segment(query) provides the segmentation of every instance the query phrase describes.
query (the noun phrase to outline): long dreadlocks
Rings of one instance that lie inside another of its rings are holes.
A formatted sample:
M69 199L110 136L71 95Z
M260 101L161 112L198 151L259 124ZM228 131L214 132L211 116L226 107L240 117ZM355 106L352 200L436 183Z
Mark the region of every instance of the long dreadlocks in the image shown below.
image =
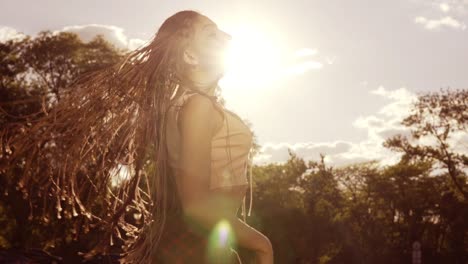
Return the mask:
M13 168L22 172L17 179L17 188L29 199L43 197L43 204L37 208L30 207L31 214L38 215L45 221L53 217L76 218L75 232L88 232L90 228L100 227L106 235L85 254L86 259L106 251L119 239L123 242L124 255L121 263L151 263L152 255L158 245L168 212L177 206L177 194L167 164L165 128L166 111L187 66L182 59L183 50L189 45L193 30L193 25L200 14L194 11L181 11L166 19L150 42L127 55L124 60L107 68L80 76L72 85L69 93L48 112L29 126L17 124L1 130L0 135L1 148L4 154L0 161L0 174L13 173ZM142 224L138 226L124 216L131 210L141 216Z

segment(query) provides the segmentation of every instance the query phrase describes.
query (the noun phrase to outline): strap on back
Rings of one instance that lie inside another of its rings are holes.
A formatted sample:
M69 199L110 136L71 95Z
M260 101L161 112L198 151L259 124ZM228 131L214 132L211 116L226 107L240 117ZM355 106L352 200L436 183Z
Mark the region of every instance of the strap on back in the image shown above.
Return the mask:
M181 95L172 100L176 100L172 107L175 107L175 114L176 124L179 124L178 118L179 114L180 111L189 98L193 95L198 94L202 95L210 99L213 103L216 109L221 113L223 120L224 123L225 119L224 113L219 104L217 101L217 97L208 95L200 91L192 89L187 88L183 89L182 94Z

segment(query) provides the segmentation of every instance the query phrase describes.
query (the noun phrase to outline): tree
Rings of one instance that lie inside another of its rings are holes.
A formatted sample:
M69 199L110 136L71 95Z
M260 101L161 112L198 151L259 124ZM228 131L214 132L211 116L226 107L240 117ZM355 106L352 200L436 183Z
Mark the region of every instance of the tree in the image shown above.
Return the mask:
M417 140L423 138L436 142L431 145L423 145L421 142L411 143L409 139L401 135L397 135L384 141L384 146L397 151L404 152L403 159L429 159L437 161L441 163L443 168L446 168L455 189L465 201L468 201L467 178L466 171L468 164L468 157L466 154L466 145L462 152L458 152L453 149L457 147L450 144L453 136L463 134L466 136L468 129L468 90L444 90L442 88L440 92L431 93L420 95L412 110L411 114L402 121L402 124L410 128L412 137Z
M41 31L36 38L27 37L18 41L11 40L0 44L0 112L0 159L10 151L4 143L12 130L4 129L8 126L13 127L29 126L36 118L42 116L49 111L67 90L79 75L117 63L124 55L115 49L99 35L89 43L83 43L76 34L64 32L53 35L50 31ZM84 225L79 234L73 231L82 223L78 217L67 214L44 218L33 217L32 212L52 210L56 206L49 203L53 194L47 194L42 197L25 197L16 187L18 177L22 172L22 167L18 166L11 175L0 171L0 225L5 228L0 229L0 247L41 248L58 252L66 259L70 260L78 257L77 252L85 248L90 241L99 239L99 230L90 231ZM56 155L64 155L66 150L50 144L44 147Z

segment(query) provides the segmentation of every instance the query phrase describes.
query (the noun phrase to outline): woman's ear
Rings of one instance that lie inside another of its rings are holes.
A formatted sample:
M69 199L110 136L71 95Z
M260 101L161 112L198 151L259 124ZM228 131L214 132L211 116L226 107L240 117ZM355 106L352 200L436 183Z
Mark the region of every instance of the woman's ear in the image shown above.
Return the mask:
M186 49L183 54L183 58L186 63L192 66L197 66L199 62L198 61L197 57L190 51L192 50Z

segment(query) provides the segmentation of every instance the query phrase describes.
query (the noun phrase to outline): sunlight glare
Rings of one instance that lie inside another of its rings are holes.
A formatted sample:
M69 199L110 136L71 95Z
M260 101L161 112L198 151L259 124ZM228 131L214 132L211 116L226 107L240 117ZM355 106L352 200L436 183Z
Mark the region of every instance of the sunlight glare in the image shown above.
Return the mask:
M250 25L239 25L231 30L227 30L232 36L231 44L226 57L226 65L227 71L222 81L225 86L235 86L237 89L264 86L275 79L272 77L280 73L283 66L282 58L284 51L271 37L267 35L267 32L257 29Z
M244 89L260 89L270 87L273 82L285 77L303 74L312 69L321 69L322 63L309 59L317 54L317 50L308 48L303 48L296 51L292 51L286 47L286 40L283 34L274 34L266 28L255 27L254 24L238 24L234 27L225 29L233 37L227 52L225 64L226 68L226 73L221 81L221 85L229 89L233 88L237 91Z

